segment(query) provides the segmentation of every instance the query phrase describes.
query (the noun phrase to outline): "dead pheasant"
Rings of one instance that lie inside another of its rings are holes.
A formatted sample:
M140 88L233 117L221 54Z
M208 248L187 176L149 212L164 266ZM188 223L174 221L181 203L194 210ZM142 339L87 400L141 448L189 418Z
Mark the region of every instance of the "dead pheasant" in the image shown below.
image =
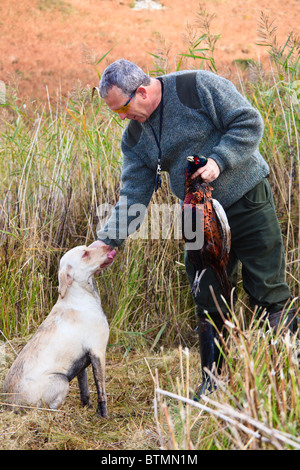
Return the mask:
M207 183L203 182L200 176L194 179L191 178L192 174L200 167L204 166L207 162L207 158L194 155L187 157L188 165L186 172L185 197L182 209L182 227L183 237L187 245L188 256L196 271L192 292L193 296L196 297L199 291L200 280L209 266L212 269L222 289L223 295L228 303L230 300L230 288L226 268L228 263L231 240L231 233L226 214L220 203L212 197L213 188ZM204 233L202 237L203 243L195 249L195 244L191 250L191 243L189 230L194 232L197 224L197 220L201 220Z

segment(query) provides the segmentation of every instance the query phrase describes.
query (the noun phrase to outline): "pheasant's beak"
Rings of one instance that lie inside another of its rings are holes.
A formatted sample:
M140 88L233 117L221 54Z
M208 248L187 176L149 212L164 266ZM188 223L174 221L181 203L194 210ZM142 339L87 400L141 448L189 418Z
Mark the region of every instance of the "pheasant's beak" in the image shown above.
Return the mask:
M188 156L187 159L187 161L192 162L194 162L194 156Z

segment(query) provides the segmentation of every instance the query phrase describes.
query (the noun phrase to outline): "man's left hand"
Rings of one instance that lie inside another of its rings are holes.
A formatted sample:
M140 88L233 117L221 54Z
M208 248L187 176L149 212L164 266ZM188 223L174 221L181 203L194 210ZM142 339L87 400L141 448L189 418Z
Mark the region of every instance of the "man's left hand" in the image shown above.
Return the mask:
M205 166L200 168L193 174L191 178L193 179L200 175L201 175L202 180L207 183L209 183L213 181L219 176L220 172L219 166L217 164L213 159L209 158L208 158Z

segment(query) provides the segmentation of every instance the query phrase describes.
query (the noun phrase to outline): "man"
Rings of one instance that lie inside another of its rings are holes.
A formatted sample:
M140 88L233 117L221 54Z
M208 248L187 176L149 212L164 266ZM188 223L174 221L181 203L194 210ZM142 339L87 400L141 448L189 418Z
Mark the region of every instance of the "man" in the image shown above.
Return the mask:
M122 120L127 119L131 120L123 133L121 144L123 156L122 183L119 202L105 228L97 232L98 239L115 247L122 244L124 237L119 226L123 223L128 227L132 219L128 217L127 208L136 203L148 205L155 187L159 186L160 170L169 172L171 190L180 200L184 200L186 157L192 154L205 155L208 159L207 164L195 172L195 177L199 175L214 188L213 197L219 201L226 211L232 234L232 241L228 272L233 286L236 280L238 259L242 262L244 288L249 295L251 305L266 309L269 315L282 310L292 295L285 281L284 253L281 233L268 180L269 167L259 152L258 147L263 134L263 122L261 116L237 90L232 83L210 72L200 70L174 73L157 78L151 78L133 63L122 59L113 63L104 71L99 86L100 94L110 109L119 115ZM209 288L211 284L220 304L225 308L220 296L220 288L212 272L208 269L200 282L200 291L196 299L196 307L202 368L213 369L213 365L219 362L219 350L215 343L216 330L207 319L207 312L220 331L222 322ZM191 286L196 273L185 255L186 270ZM203 373L204 382L198 396L212 388L208 375ZM127 204L121 203L125 196Z

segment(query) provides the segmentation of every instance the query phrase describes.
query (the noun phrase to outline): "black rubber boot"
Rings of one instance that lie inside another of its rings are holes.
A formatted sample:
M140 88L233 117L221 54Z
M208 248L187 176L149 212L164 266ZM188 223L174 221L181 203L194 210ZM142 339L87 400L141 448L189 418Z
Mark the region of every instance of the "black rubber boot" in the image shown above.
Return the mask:
M284 310L268 314L267 318L270 325L273 330L274 330L275 334L279 333L283 334L289 331L293 334L295 334L297 330L297 308L292 308L288 312Z
M195 400L199 399L203 394L208 394L214 391L217 387L215 382L204 369L206 368L215 375L220 375L222 363L222 355L218 346L214 341L219 337L217 329L221 332L224 323L220 317L212 319L216 326L212 325L208 317L203 314L198 314L197 318L200 352L202 375L202 383L196 391Z

